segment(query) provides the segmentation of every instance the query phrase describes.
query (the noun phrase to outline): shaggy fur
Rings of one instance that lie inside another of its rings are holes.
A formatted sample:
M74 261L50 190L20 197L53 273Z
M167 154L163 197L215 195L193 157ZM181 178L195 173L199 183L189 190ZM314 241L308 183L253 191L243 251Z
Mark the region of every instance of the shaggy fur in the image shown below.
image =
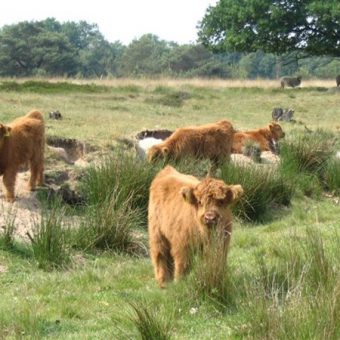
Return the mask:
M26 115L15 120L11 123L7 125L0 124L0 175L3 175L3 181L6 191L5 197L7 201L13 202L15 198L14 190L15 186L16 176L20 166L29 162L31 174L29 182L29 189L34 190L37 184L42 186L44 179L43 173L44 169L44 158L45 130L43 116L39 111L33 110Z
M208 124L200 126L193 126L180 128L176 129L174 133L163 142L153 146L148 151L148 160L151 161L162 158L178 160L178 159L190 156L198 158L206 158L211 160L213 166L217 166L220 161L229 160L231 152L232 141L234 132L235 132L230 122L223 120L212 124Z
M288 86L289 87L294 87L292 88L299 86L301 83L302 77L300 76L296 77L282 77L280 80L281 88L283 89Z
M249 140L257 143L262 151L269 151L276 152L275 146L278 140L286 136L281 127L278 123L273 122L266 127L255 130L246 131L242 132L236 132L234 135L232 150L232 153L243 153L243 151L246 141Z
M155 277L161 288L165 287L167 281L180 278L186 271L190 262L190 250L207 246L212 229L219 231L225 239L225 245L227 251L232 229L232 214L229 206L244 193L241 185L227 185L223 181L207 177L201 181L193 176L179 173L172 166L167 166L156 175L150 187L150 196L148 214L150 254L155 270Z

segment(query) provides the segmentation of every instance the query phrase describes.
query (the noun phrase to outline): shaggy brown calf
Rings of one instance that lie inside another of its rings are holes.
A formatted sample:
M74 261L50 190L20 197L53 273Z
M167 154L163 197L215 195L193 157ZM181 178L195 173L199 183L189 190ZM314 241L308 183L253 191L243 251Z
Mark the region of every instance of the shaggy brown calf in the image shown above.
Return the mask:
M29 162L31 174L29 182L29 189L34 190L36 185L42 185L44 180L43 172L44 170L44 158L45 130L43 116L39 111L33 110L26 115L15 120L11 123L7 125L0 124L0 175L3 175L3 182L6 190L5 199L11 202L15 200L14 188L15 188L16 175L20 166Z
M176 129L174 133L163 142L153 146L148 151L148 160L151 161L162 158L177 160L189 156L210 159L213 165L216 166L222 161L230 159L231 150L234 131L233 127L229 121L225 120L222 120L215 123L198 126L190 126Z
M232 214L229 206L244 193L241 185L227 185L223 181L207 177L201 181L192 176L179 173L172 166L167 166L156 175L150 187L150 196L148 212L149 234L150 253L155 271L155 277L161 288L165 287L167 281L181 277L186 271L188 267L191 247L198 248L206 246L212 230L220 231L225 239L226 251L229 243L232 229Z
M243 149L245 144L248 139L258 144L262 152L263 151L269 151L276 152L276 147L277 141L285 136L285 134L281 127L278 123L273 122L266 127L255 130L246 131L242 132L236 132L234 135L232 150L232 153L243 153Z

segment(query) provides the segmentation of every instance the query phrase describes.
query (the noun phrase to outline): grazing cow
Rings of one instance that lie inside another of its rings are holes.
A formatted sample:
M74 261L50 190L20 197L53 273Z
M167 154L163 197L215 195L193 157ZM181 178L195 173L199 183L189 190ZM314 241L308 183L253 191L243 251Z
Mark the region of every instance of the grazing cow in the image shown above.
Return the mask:
M285 87L286 86L295 88L301 84L302 77L300 76L296 77L282 77L280 80L281 88L284 89Z
M29 182L29 189L34 190L37 184L42 186L44 179L43 173L44 169L44 157L45 135L45 129L43 117L39 111L33 110L26 115L15 120L11 123L7 125L0 124L0 175L3 175L3 182L6 190L5 199L10 202L15 201L15 196L14 191L17 172L22 165L29 163L31 175Z
M190 250L208 246L212 231L218 232L224 239L226 251L229 244L232 228L232 214L229 206L243 194L243 188L239 185L227 185L223 181L208 177L200 181L196 177L179 173L172 166L167 166L158 173L151 184L148 212L148 222L150 253L155 271L155 277L161 288L165 287L167 281L180 278L186 271L190 262Z
M257 143L262 151L271 151L277 153L276 145L277 147L277 141L285 136L285 134L281 127L278 123L273 122L266 127L255 130L252 130L240 132L236 132L234 135L232 150L232 153L243 153L243 149L247 140L249 140Z
M185 127L176 129L174 133L164 141L148 149L148 160L151 161L163 158L176 160L190 156L198 158L209 158L215 168L219 163L230 159L233 136L235 132L230 122L226 120L222 120L215 123L198 126Z
M338 88L340 85L340 76L339 74L336 78L336 84Z

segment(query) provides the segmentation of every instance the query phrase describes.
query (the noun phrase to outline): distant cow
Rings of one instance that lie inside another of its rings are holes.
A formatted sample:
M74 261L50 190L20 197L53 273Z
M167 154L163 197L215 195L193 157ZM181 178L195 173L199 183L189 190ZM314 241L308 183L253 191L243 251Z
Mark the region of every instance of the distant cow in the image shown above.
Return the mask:
M160 139L163 140L169 137L169 136L174 132L166 129L162 129L160 130L144 130L140 132L136 135L136 139L139 140L140 140L151 137L156 139Z
M57 110L55 111L53 111L49 112L49 117L50 119L61 120L62 118L62 117L61 113Z
M336 78L336 84L338 88L340 85L340 76L339 74Z
M271 151L277 154L277 141L285 136L285 134L281 127L278 123L273 122L266 127L257 129L258 130L252 130L240 132L236 132L234 135L232 150L232 153L243 153L243 149L245 145L246 141L250 140L256 142L260 147L261 151Z
M274 108L272 112L272 119L275 121L282 121L280 120L287 121L292 121L294 110L290 108L291 109Z
M190 156L202 159L203 158L211 160L213 167L216 167L219 163L230 159L233 136L235 132L231 123L225 120L222 120L215 123L198 126L190 126L176 129L174 133L163 142L153 146L148 151L148 160L151 161L158 159L172 159L176 160Z
M285 87L286 86L295 88L301 84L301 81L302 77L300 76L296 77L282 77L280 80L281 88L284 89Z
M155 277L161 288L165 287L167 281L180 278L188 268L191 250L207 246L209 242L212 231L216 231L223 239L226 251L229 245L232 229L232 214L229 206L234 202L244 193L241 185L227 185L223 181L207 177L201 181L194 176L182 174L177 171L171 166L167 166L158 173L151 184L148 214L150 254L155 270Z
M0 175L3 175L3 182L6 190L5 199L10 202L15 201L15 185L17 173L21 165L30 164L30 169L29 190L34 190L37 185L42 185L44 181L44 159L45 137L45 128L43 116L38 110L32 110L26 115L15 120L7 125L0 124Z

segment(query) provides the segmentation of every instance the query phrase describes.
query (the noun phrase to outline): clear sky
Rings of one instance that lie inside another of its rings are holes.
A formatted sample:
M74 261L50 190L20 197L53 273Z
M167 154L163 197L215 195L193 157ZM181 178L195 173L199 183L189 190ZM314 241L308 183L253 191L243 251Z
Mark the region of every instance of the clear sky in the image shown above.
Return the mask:
M162 40L173 41L183 44L197 41L197 24L203 17L209 5L215 5L218 0L90 0L0 0L0 27L9 24L14 24L22 21L43 20L49 17L53 17L60 22L85 20L89 23L97 23L100 31L108 41L113 42L119 40L126 46L134 39L140 38L143 34L150 33L157 35Z

